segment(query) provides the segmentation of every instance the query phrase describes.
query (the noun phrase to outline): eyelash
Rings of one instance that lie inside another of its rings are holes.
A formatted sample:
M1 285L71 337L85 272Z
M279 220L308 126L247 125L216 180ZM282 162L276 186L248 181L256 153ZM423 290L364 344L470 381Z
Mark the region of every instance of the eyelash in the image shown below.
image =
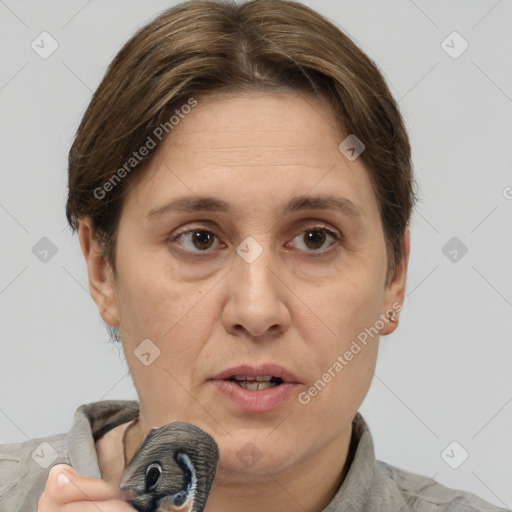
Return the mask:
M303 230L300 234L295 236L292 241L299 235L309 232L322 231L334 238L335 243L331 244L327 249L306 251L310 257L315 257L324 256L331 252L331 248L336 245L336 242L342 242L343 238L341 234L324 225L315 225ZM216 234L210 229L208 229L203 226L195 226L177 234L170 239L171 243L177 241L180 237L199 231L203 231L211 234L218 240L219 240ZM194 250L184 249L193 256L200 256L202 253L207 254L213 252L209 248L203 251L199 250Z

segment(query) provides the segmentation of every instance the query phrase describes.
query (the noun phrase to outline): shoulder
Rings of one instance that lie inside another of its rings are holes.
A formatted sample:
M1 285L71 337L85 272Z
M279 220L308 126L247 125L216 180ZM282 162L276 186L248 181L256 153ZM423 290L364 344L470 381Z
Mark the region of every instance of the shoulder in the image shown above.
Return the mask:
M391 480L401 495L408 508L403 511L422 512L510 512L510 509L500 508L485 501L472 493L448 488L432 479L390 465L381 461L376 461L377 472L387 479Z
M0 512L11 512L19 510L22 501L28 496L39 493L38 497L43 492L50 467L58 463L64 463L69 464L65 442L65 434L32 439L24 442L0 445Z

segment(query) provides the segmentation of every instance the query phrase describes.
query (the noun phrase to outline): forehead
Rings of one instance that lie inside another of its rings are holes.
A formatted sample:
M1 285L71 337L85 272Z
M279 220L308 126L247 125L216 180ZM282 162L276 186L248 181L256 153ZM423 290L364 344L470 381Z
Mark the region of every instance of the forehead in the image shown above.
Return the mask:
M336 122L332 109L324 98L295 92L283 93L266 93L226 94L210 96L199 100L197 105L189 116L185 117L173 130L165 145L168 149L184 147L189 148L200 147L202 151L216 150L215 157L220 158L223 152L231 158L243 157L246 150L257 149L260 160L285 158L291 159L290 148L297 152L297 158L307 158L308 153L317 162L320 149L338 145L341 140L341 131ZM243 164L249 163L244 159ZM283 164L288 162L279 160Z
M331 194L338 192L365 210L376 205L368 173L361 159L350 161L340 152L338 146L345 136L342 132L329 103L323 98L294 92L284 93L254 93L218 95L197 99L197 105L174 126L168 137L164 140L144 177L133 191L132 200L153 210L163 203L187 195L216 195L231 203L236 203L254 196L283 204L283 198L317 194Z

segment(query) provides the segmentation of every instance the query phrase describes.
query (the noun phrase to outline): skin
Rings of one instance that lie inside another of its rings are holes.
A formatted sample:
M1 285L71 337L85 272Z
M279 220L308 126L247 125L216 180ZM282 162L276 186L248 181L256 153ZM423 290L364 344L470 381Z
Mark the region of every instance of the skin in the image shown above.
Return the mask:
M147 170L126 196L118 231L115 274L102 256L90 218L80 221L79 238L88 267L90 291L105 322L120 328L124 350L141 404L141 422L129 431L127 449L129 460L150 428L178 420L193 422L212 434L220 445L220 463L206 511L320 511L329 503L344 478L352 421L370 386L378 351L377 335L306 405L298 401L298 393L306 391L350 348L352 341L404 298L409 241L408 230L404 236L406 254L387 281L386 247L377 202L368 173L360 157L351 163L337 148L345 136L338 128L328 103L322 98L287 92L232 94L199 99L197 106L174 128ZM270 412L243 413L209 381L215 374L243 363L257 364L265 362L279 364L295 374L300 383L293 395ZM123 473L122 435L127 424L114 428L96 444L104 484L110 485L114 499ZM284 207L294 196L331 193L351 200L361 212L356 218L334 209L296 211L283 216ZM174 212L148 217L147 213L173 199L190 195L210 195L231 203L232 212ZM253 263L246 263L235 250L248 235L254 238L264 251ZM133 352L148 337L160 349L160 356L149 366L142 365ZM205 229L215 235L210 245L195 244L191 235L176 236L191 229ZM262 458L249 468L236 454L251 442ZM341 241L327 234L324 242L308 242L305 234L325 227L344 235ZM384 322L380 335L390 334L399 323ZM69 510L55 501L52 510Z

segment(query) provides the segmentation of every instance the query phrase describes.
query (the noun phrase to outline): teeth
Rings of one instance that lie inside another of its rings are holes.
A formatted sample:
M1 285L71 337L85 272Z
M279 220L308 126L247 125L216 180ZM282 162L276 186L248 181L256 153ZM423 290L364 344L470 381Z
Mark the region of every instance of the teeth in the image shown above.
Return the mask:
M261 390L268 389L277 385L276 383L273 383L268 380L262 381L237 380L236 383L241 387L250 390Z
M265 376L249 377L242 375L236 375L232 377L233 381L241 387L245 389L252 390L261 390L268 389L277 385L281 382L278 378L271 376Z
M240 375L237 375L233 378L237 381L256 381L260 382L269 381L273 378L272 376L268 376L248 377Z

